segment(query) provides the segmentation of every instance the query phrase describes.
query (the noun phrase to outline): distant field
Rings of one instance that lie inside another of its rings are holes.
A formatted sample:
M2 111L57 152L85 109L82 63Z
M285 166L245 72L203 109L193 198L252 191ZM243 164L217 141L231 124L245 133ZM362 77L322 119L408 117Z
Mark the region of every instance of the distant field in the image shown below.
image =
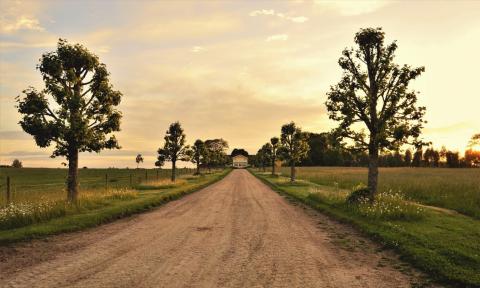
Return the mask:
M67 173L67 169L46 168L0 168L0 207L6 202L6 177L10 176L12 198L13 202L35 202L47 198L50 200L56 200L65 199L66 195L65 188L65 184ZM107 188L122 188L134 186L142 182L154 181L158 179L161 179L170 177L171 169L79 169L80 187L80 191L85 190L93 191ZM192 173L193 169L177 169L179 175Z
M436 168L380 168L379 181L379 191L391 190L402 193L411 199L427 205L431 205L451 209L470 216L480 219L480 169L458 169ZM307 180L321 185L332 186L338 186L338 188L349 189L361 183L367 184L367 168L349 167L299 167L297 171L298 178ZM288 167L283 167L281 173L288 176L290 172Z

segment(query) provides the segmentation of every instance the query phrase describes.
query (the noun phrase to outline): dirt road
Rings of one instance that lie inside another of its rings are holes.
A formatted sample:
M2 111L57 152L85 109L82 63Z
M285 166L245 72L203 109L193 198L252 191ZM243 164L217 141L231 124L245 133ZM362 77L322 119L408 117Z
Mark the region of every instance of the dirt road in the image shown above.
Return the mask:
M223 180L207 188L165 205L151 212L82 232L52 237L44 241L39 241L0 248L0 287L409 287L413 278L391 267L400 264L387 253L376 251L375 245L357 235L350 229L310 210L287 201L244 170L235 170Z

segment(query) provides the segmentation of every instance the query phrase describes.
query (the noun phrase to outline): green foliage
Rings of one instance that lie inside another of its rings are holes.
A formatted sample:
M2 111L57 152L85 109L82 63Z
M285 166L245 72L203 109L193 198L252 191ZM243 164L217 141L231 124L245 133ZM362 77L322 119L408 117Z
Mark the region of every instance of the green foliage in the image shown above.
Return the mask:
M22 162L20 160L16 159L14 159L11 166L13 168L22 168L23 166Z
M351 204L359 204L359 203L367 201L369 197L370 193L369 189L368 188L363 186L363 187L355 189L351 192L346 199L346 203Z
M308 134L303 132L294 122L290 122L290 123L283 125L281 129L281 146L278 152L282 159L286 161L291 165L298 163L308 155L309 148L308 143Z
M341 137L352 139L355 143L355 148L362 150L367 150L373 146L383 149L397 149L401 144L408 143L410 138L414 138L412 144L420 144L417 140L423 126L424 107L416 107L417 95L415 91L408 90L409 83L425 71L424 67L412 68L407 65L401 67L394 63L395 53L398 45L394 42L385 47L384 40L385 33L380 29L366 28L359 31L355 37L355 43L359 45L357 49L345 49L338 63L344 72L342 80L330 90L326 104L330 119L341 122L337 130ZM364 131L352 131L352 125L359 122L363 123L370 134L367 141Z
M199 172L200 165L204 162L206 151L205 143L201 139L197 139L192 147L188 152L189 157L192 163L196 164L197 166L197 175Z
M234 148L231 153L230 156L233 157L238 155L242 155L246 157L249 157L249 155L247 151L242 148L238 149L239 148Z
M340 138L347 139L354 142L350 148L357 151L369 151L369 175L368 184L372 199L377 191L378 167L378 155L381 150L398 150L402 145L407 143L419 146L424 144L419 138L424 121L425 107L417 107L417 95L415 91L409 89L410 82L415 79L424 71L424 67L412 68L406 64L402 67L394 63L395 53L397 46L396 41L385 46L384 41L385 35L381 28L365 28L356 33L355 37L356 49L345 49L338 63L344 72L341 81L336 85L331 87L327 94L328 98L326 105L330 119L341 122L335 132ZM357 130L359 122L368 130L368 137L364 130Z
M171 177L172 181L175 181L176 175L176 163L178 160L183 161L189 161L189 146L185 144L186 140L186 136L184 133L184 131L179 122L173 122L169 127L164 138L165 142L163 148L158 148L158 156L156 164L164 163L166 161L170 161L172 164L172 175Z
M65 156L69 163L69 172L67 180L69 201L76 201L78 192L78 152L99 152L103 149L120 149L116 137L110 133L120 130L120 124L121 114L116 108L120 103L122 95L119 91L114 90L109 81L109 74L104 64L99 61L98 57L79 44L71 45L66 40L60 39L56 51L43 54L37 67L41 74L46 88L38 92L33 86L23 91L25 95L23 98L17 97L17 108L22 117L19 123L24 131L34 136L37 145L41 147L47 147L54 143L55 147L51 157Z
M141 154L137 154L136 159L137 167L138 169L138 165L141 163L143 163L144 159L142 155Z
M43 54L37 67L41 74L45 83L45 89L38 91L32 87L23 91L26 96L17 99L19 113L23 115L20 124L24 131L34 136L37 145L41 147L49 147L52 142L56 144L52 157L65 155L68 159L76 151L98 152L103 149L112 149L119 148L116 138L113 134L107 139L107 135L120 129L121 113L114 108L119 105L122 94L118 91L114 90L108 79L109 74L104 64L99 61L98 57L79 44L71 45L66 40L60 39L56 51Z
M219 138L217 139L208 139L204 141L205 147L205 151L204 160L205 164L208 168L217 167L222 167L226 165L230 161L230 157L228 157L225 150L229 148L228 143L223 139Z

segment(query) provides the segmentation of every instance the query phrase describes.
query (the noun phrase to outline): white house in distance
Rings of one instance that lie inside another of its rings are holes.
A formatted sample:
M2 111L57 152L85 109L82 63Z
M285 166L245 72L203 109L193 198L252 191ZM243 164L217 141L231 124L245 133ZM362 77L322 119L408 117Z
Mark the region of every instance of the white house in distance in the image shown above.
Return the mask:
M232 157L232 166L235 168L246 168L248 165L248 157L247 157L243 155L237 155Z

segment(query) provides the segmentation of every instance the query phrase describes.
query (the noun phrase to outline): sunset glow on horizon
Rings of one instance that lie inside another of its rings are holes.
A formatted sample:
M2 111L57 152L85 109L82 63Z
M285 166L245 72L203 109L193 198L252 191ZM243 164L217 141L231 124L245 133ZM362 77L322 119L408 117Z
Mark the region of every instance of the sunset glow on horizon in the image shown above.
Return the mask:
M135 167L135 157L139 152L145 156L143 167L154 167L156 151L163 143L163 136L170 123L180 120L190 145L197 139L222 138L228 141L230 148L243 148L252 154L271 137L279 135L281 125L293 120L306 131L318 133L331 131L338 124L328 119L325 107L326 92L341 79L342 72L337 62L344 48L354 46L354 35L360 28L383 27L388 44L396 39L398 46L396 64L425 67L426 71L412 85L419 93L419 105L427 107L423 138L438 148L445 146L462 154L473 134L480 133L480 98L477 85L480 44L480 1L439 2L435 1L258 1L179 1L131 1L1 1L0 9L0 164L10 164L16 157L29 167L59 167L64 158L49 159L52 149L37 148L32 137L21 130L18 124L20 116L15 108L15 97L28 87L44 88L41 75L35 68L41 55L55 49L59 38L82 44L98 56L111 73L111 83L124 94L119 109L123 114L121 131L115 134L122 148L97 154L81 153L79 167Z

